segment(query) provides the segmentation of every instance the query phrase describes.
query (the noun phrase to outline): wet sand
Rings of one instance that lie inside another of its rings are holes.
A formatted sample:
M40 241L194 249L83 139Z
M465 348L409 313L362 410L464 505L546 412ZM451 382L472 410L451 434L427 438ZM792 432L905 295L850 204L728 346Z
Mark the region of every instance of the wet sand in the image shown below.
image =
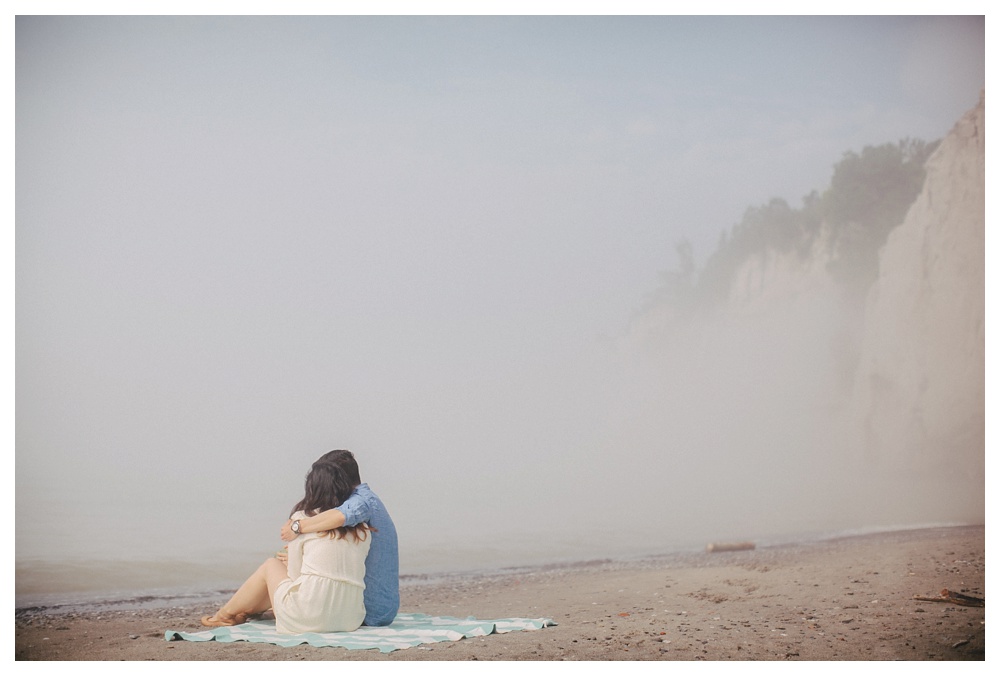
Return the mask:
M165 641L164 630L197 631L199 616L215 611L214 604L73 614L16 612L15 660L372 660L376 661L451 660L713 660L985 660L985 608L914 600L913 596L936 596L944 588L982 598L985 594L985 528L957 527L893 532L748 551L678 555L623 562L608 561L489 574L406 581L402 589L402 611L487 619L510 617L552 618L559 626L438 644L388 653L304 646L285 648L263 644Z

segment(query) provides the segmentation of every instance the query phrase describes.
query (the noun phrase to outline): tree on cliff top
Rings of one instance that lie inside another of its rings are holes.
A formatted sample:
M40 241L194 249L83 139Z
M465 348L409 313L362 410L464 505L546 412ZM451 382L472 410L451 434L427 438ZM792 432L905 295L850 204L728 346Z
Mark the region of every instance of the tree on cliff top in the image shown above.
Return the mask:
M837 281L853 292L865 293L878 274L878 252L886 240L890 231L902 222L907 211L921 190L925 175L924 164L939 142L929 144L919 140L907 139L895 144L865 147L860 155L849 151L835 167L830 187L823 196L823 216L833 235L834 259L830 272Z
M654 302L679 303L678 311L709 307L725 302L729 295L736 271L751 257L770 251L786 254L792 251L804 257L810 254L821 232L827 235L830 248L830 275L850 294L864 294L875 279L878 271L878 252L891 230L902 222L909 207L921 190L924 179L924 164L940 141L929 143L916 139L905 139L899 142L866 147L859 153L848 151L834 167L830 185L821 195L814 191L805 197L801 208L794 209L783 199L775 198L766 204L748 208L740 222L722 233L718 247L710 256L699 274L692 275L690 268L691 255L681 256L682 273L666 273L661 287L654 296Z

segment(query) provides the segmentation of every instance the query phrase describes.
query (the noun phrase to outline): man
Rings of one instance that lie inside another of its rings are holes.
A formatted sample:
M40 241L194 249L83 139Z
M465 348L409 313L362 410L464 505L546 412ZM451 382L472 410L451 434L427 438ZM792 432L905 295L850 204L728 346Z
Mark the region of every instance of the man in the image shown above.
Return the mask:
M373 529L370 549L365 562L366 569L364 597L366 612L364 623L369 626L385 626L393 622L399 607L398 540L394 524L382 501L366 484L361 482L357 462L349 450L334 450L322 456L318 462L328 463L339 468L355 487L353 493L340 507L294 521L289 520L281 529L281 539L289 543L301 534L332 530L344 526L354 526L364 521Z

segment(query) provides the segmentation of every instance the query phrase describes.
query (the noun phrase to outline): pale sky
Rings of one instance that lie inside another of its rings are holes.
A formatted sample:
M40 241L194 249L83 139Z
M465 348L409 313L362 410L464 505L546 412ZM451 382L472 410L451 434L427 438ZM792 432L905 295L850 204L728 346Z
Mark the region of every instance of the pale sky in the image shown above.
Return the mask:
M702 261L747 208L780 196L796 207L804 195L825 185L843 152L909 137L937 140L977 101L985 82L983 17L19 17L16 24L16 472L18 517L63 495L101 493L141 511L217 493L266 496L282 509L296 500L309 462L331 447L355 448L363 471L401 511L444 508L442 494L495 499L502 508L545 505L540 488L556 477L584 436L601 433L593 414L601 376L595 366L675 261L674 245L687 237Z

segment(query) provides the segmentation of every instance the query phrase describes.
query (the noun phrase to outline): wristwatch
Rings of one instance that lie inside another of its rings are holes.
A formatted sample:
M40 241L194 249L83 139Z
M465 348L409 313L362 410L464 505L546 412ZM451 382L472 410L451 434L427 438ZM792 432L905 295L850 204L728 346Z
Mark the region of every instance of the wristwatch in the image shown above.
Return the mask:
M301 534L300 529L300 521L298 520L294 520L291 525L291 529L296 535L300 535Z

